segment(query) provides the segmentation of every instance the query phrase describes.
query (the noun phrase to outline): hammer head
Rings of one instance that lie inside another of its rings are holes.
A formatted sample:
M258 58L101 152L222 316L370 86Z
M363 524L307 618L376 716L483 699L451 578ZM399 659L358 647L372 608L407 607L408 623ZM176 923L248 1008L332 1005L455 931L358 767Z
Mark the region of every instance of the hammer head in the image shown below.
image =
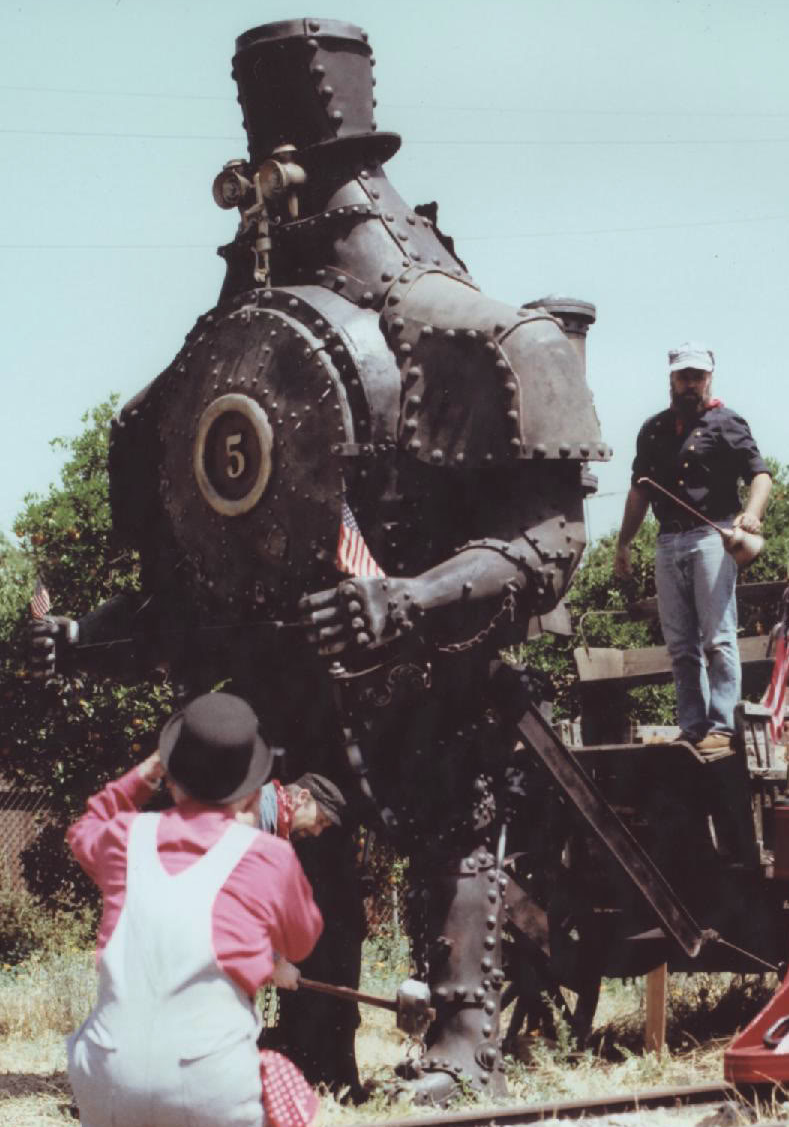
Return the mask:
M430 1005L431 996L429 987L424 983L414 979L407 979L398 987L397 996L397 1027L404 1032L413 1036L421 1036L435 1017L435 1011Z

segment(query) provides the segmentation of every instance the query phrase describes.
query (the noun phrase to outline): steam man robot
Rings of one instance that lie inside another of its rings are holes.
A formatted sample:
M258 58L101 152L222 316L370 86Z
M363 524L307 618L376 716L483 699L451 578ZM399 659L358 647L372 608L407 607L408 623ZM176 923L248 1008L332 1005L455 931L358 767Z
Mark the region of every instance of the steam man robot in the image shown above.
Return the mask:
M436 222L435 204L411 209L390 185L382 166L401 145L398 135L375 130L372 53L363 30L337 21L305 19L264 25L239 36L234 63L250 157L228 163L213 183L216 202L240 212L239 232L222 253L228 269L217 307L199 319L170 367L122 409L113 427L109 460L115 534L140 551L143 592L112 600L76 622L43 629L40 652L77 662L99 653L102 671L141 672L165 661L184 700L227 677L263 718L266 738L287 748L286 779L309 768L355 784L361 819L385 832L411 858L410 924L418 968L429 983L437 1013L422 1061L407 1071L421 1100L444 1100L461 1074L494 1094L504 1089L497 1023L500 1005L503 831L518 803L514 681L496 659L501 648L545 627L561 629L562 599L584 548L583 498L595 486L585 463L609 458L584 376L584 338L595 308L581 301L545 300L514 308L482 295ZM352 1021L341 1011L308 1021L303 997L286 998L280 1020L283 1037L310 1077L356 1084ZM348 881L331 880L323 841L319 855L307 860L327 917L327 939L304 973L354 985L359 963L358 902ZM340 529L350 537L356 563L337 563Z

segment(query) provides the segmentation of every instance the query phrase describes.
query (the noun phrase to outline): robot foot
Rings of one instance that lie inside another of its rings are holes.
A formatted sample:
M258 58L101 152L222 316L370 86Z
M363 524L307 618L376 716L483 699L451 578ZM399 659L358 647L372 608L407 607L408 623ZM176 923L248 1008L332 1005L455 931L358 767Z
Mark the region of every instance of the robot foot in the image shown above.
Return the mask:
M453 1097L462 1091L462 1077L456 1070L449 1068L445 1069L432 1064L424 1068L409 1059L396 1066L395 1070L398 1076L397 1095L398 1099L409 1098L414 1106L427 1106L445 1107Z
M461 1094L494 1097L506 1095L506 1086L502 1068L490 1073L475 1067L469 1070L453 1065L449 1060L436 1058L432 1053L419 1063L408 1059L396 1066L395 1071L399 1078L398 1087L400 1094L410 1096L414 1105L428 1105L444 1107L456 1096Z

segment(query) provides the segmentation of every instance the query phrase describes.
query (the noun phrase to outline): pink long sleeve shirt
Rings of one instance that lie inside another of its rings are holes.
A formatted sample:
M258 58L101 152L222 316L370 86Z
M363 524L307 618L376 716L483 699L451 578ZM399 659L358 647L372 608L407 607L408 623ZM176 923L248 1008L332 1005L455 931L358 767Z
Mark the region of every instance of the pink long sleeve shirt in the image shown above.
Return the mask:
M272 975L274 949L294 963L310 954L323 928L322 917L312 898L312 890L290 843L261 832L233 871L215 899L212 914L212 937L217 964L250 996ZM126 851L130 825L152 793L150 785L135 768L89 799L86 813L68 829L67 840L79 864L101 889L103 896L103 914L97 942L97 961L110 938L126 899ZM202 856L219 839L232 816L225 808L188 801L161 813L156 844L161 862L167 874L177 874Z

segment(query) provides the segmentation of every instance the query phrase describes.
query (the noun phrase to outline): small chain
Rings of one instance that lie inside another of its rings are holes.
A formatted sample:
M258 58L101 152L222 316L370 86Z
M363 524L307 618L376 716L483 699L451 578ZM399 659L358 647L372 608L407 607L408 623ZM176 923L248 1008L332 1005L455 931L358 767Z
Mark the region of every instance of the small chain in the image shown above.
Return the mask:
M267 1029L278 1025L279 1009L279 999L277 989L271 984L267 984L263 989L263 1000L261 1008L262 1028Z
M500 607L493 616L486 627L470 638L443 646L436 647L439 652L452 653L463 652L471 649L488 637L495 629L499 621L505 614L509 613L510 621L514 621L516 601L515 593L509 590Z

